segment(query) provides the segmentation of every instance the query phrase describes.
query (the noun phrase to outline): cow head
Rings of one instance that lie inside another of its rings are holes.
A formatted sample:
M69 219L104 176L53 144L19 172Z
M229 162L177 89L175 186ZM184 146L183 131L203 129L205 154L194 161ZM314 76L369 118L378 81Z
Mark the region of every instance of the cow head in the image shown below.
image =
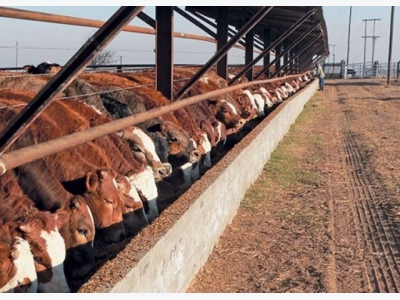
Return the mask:
M130 183L128 178L124 176L117 176L118 189L122 197L123 203L123 220L126 231L129 236L137 234L141 229L148 225L149 222L146 215L144 208L143 203L139 194L135 187Z
M67 282L64 271L64 263L66 255L66 250L64 240L58 230L57 225L57 215L56 215L46 211L26 219L23 224L18 227L22 233L22 238L28 241L34 258L35 265L38 281L38 292L54 292L52 293L71 292Z
M156 146L154 140L147 134L143 130L138 127L132 126L124 130L123 137L128 143L133 153L135 158L142 164L151 167L153 171L155 180L157 181L161 180L166 177L170 176L172 172L172 168L171 164L166 161L162 162L156 151ZM166 150L168 151L169 147L167 143L167 146ZM158 151L163 151L162 148ZM166 142L165 137L164 140ZM163 155L165 156L165 152ZM158 137L160 139L162 138Z
M211 144L209 139L206 133L202 131L203 132L199 132L192 137L202 157L200 163L199 167L210 168L211 166ZM199 178L194 178L195 181Z
M84 197L93 215L96 231L98 235L108 242L118 242L126 237L126 233L125 228L123 224L122 209L123 206L121 198L117 188L117 183L114 176L114 171L107 169L100 169L94 172L89 172L86 176L86 191L82 194Z
M13 222L8 222L5 224L0 220L0 292L37 292L38 283L37 282L37 278L33 256L30 250L30 246L28 242L17 235L17 224Z
M174 169L188 162L191 163L196 163L200 161L201 155L194 142L185 130L172 122L168 121L163 121L160 123L152 126L148 128L148 131L153 132L160 132L164 136L167 141L169 145L169 151L168 160Z
M66 205L55 212L58 216L58 228L65 242L66 252L66 256L64 268L67 278L82 278L90 272L94 266L94 250L93 246L95 235L95 228L93 216L84 198L78 195L73 197Z
M227 129L235 128L234 129L238 130L244 126L247 121L241 117L238 112L236 108L230 103L226 100L217 100L213 101L209 100L209 105L214 114L219 121L223 123Z
M253 95L248 91L244 92L245 91L241 91L241 93L237 93L236 95L237 101L240 105L239 109L239 113L241 117L247 120L251 120L257 116L257 113L255 107Z

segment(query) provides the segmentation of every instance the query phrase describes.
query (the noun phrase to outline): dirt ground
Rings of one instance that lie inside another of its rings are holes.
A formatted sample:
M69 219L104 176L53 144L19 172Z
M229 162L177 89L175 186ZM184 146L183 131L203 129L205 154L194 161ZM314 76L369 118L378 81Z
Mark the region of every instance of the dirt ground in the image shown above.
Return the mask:
M191 283L187 293L345 293L365 292L398 293L400 288L400 237L399 233L400 209L400 84L394 81L387 87L385 79L355 79L343 80L327 79L324 92L317 91L307 104L302 114L273 154L260 177L248 191L232 223L228 226L207 262Z

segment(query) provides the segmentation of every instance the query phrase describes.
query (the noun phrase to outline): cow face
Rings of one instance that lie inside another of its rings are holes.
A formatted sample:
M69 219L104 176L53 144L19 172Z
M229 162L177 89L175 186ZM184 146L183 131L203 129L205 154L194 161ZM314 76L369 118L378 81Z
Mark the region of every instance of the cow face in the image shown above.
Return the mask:
M28 241L34 258L35 265L38 281L38 292L54 292L52 293L71 292L67 282L64 271L64 263L66 255L66 252L64 240L58 230L57 225L57 216L46 211L41 214L37 214L32 218L25 221L25 223L18 228L24 233L22 237Z
M238 130L244 126L246 122L239 114L235 107L230 103L226 100L219 100L215 101L210 101L209 104L216 118L226 126L226 129L230 129L233 128L237 130Z
M237 94L237 101L240 105L239 111L239 115L243 118L247 120L249 120L255 118L257 114L256 113L253 103L253 98L251 94L247 91L239 94ZM251 99L250 96L250 94L251 95Z
M159 181L166 177L170 176L172 172L172 166L167 162L163 163L157 153L155 144L152 138L148 135L141 129L137 127L129 127L124 131L123 138L128 141L128 143L133 153L135 158L142 164L151 167L153 171L155 180ZM168 144L166 150L170 149Z
M123 220L126 231L129 236L135 235L143 228L149 224L144 208L143 203L139 194L135 187L130 183L128 178L124 176L118 176L117 181L118 185L118 189L121 195L123 202Z
M159 216L157 201L158 197L158 192L156 184L153 173L150 167L146 166L144 170L140 172L128 177L129 183L134 186L139 194L140 198L143 202L144 208L148 221L151 222Z
M113 175L113 171L106 169L101 169L95 172L89 172L86 177L86 186L87 190L83 195L93 215L96 231L106 242L117 242L125 238L126 232L123 224L122 209L122 201L117 188L117 183Z
M196 163L200 161L201 155L194 142L185 130L179 126L169 121L165 121L160 124L160 130L161 134L165 137L169 144L169 148L170 150L168 159L174 169L188 162L191 163Z
M211 144L207 135L205 132L198 132L193 138L201 155L202 155L202 158L200 162L201 165L198 167L210 168L211 166Z
M82 278L88 274L92 269L94 265L94 250L93 246L95 235L95 228L93 216L85 200L82 196L75 196L64 207L57 210L58 219L63 221L58 225L65 242L66 252L65 266L64 268L67 278Z
M11 223L3 224L0 220L0 292L37 292L38 283L37 282L37 278L33 256L30 250L30 246L27 241L16 235L17 231L16 230L17 226L16 223Z

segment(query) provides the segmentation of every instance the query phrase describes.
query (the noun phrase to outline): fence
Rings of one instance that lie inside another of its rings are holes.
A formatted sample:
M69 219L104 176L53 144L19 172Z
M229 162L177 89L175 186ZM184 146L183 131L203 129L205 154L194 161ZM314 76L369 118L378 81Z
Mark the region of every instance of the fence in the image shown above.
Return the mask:
M400 62L384 63L379 63L379 61L362 63L353 63L346 66L343 60L342 62L333 64L334 63L327 63L323 65L325 73L327 78L386 78L388 74L388 68L390 68L390 77L393 78L394 77L398 79L400 75Z

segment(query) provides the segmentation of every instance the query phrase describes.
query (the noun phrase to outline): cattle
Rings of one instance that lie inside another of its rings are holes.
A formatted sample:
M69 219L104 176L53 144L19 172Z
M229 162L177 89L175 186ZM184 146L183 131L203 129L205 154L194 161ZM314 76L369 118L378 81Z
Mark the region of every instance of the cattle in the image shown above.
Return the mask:
M93 242L95 233L95 229L93 220L93 216L85 200L82 196L69 194L55 176L46 163L42 160L38 160L26 164L19 167L14 170L19 183L22 189L36 204L41 210L48 210L58 214L58 227L60 232L64 239L67 252L66 259L67 265L66 270L67 276L77 277L81 277L87 274L92 268L94 264ZM26 131L16 142L11 148L13 150L31 145L36 142L30 131ZM4 120L12 118L17 113L9 108L1 110L2 116ZM1 100L2 104L11 104Z
M122 201L117 188L114 171L108 168L97 168L97 166L87 163L81 153L86 153L86 157L93 154L86 151L79 151L82 147L71 148L43 158L53 172L55 176L71 194L83 196L93 215L97 236L102 237L107 241L113 242L117 242L125 238L126 234L123 224L122 209ZM36 120L34 124L30 126L30 131L36 129L34 132L37 142L41 142L63 136L57 125L53 123L54 118L48 118L46 113L42 113Z
M122 206L122 200L117 189L117 183L115 179L115 171L103 168L97 168L97 165L91 164L87 161L93 158L91 152L84 149L84 144L71 149L67 149L58 153L45 157L44 159L58 180L62 182L64 186L70 193L82 195L92 212L96 227L97 237L101 237L110 242L118 242L126 236L126 232L123 225ZM41 142L60 137L64 135L79 130L76 126L77 122L72 114L70 117L64 118L69 114L60 108L58 111L59 115L55 115L49 114L58 103L54 101L47 110L42 113L28 129L32 133L33 139L37 142ZM60 120L60 116L64 121L65 124L57 125L53 120Z
M64 263L66 255L66 251L64 241L57 227L57 215L46 212L35 211L33 201L29 207L24 200L28 199L10 195L2 200L0 207L1 218L6 222L17 222L23 230L22 238L26 239L29 243L34 259L36 272L38 280L37 292L71 292L64 272Z
M58 229L59 223L65 220L58 220L58 214L47 211L40 211L32 200L24 195L22 191L15 182L17 181L12 174L6 172L1 178L2 199L0 199L0 219L4 222L16 222L22 231L21 237L29 242L34 259L38 283L37 292L70 292L64 270L64 263L66 255L66 249L64 240Z
M61 70L61 66L58 64L47 61L41 63L36 66L32 65L27 65L23 66L23 69L29 74L54 74Z
M198 178L198 165L201 155L196 143L187 132L178 119L179 112L168 113L154 120L144 123L138 124L148 132L158 132L165 137L169 144L169 151L168 160L171 165L175 175L184 173L185 178ZM129 93L130 97L118 98L122 102L127 104L133 113L141 112L161 106L169 104L169 101L158 92L152 89L140 86L123 78L118 79L119 75L115 76L108 74L100 73L102 74L84 74L83 78L100 89L107 90L106 86L106 82L115 86L119 83L118 87L122 86L121 80L128 83L131 87L135 85L135 89L129 89ZM186 168L188 162L192 167ZM186 124L193 121L185 120ZM114 98L118 97L113 91ZM194 170L192 166L195 166Z
M96 119L100 125L113 120L129 116L133 114L127 104L121 102L114 98L111 94L103 92L104 93L97 92L97 89L89 83L77 78L73 83L72 87L67 88L66 93L69 97L76 96L77 98L72 102L77 102L78 99L85 103L97 111L98 115ZM126 128L124 131L125 135L120 136L127 141L127 143L131 148L136 158L142 163L149 166L153 169L155 180L158 181L170 175L172 171L171 165L166 161L161 161L158 156L166 154L154 152L157 150L165 152L164 146L155 143L163 142L158 138L152 142L147 137L148 133L136 127L131 127L133 131L129 132ZM80 95L80 92L85 93L90 93L91 96ZM71 100L68 105L72 105ZM132 96L130 93L128 96Z
M261 86L254 88L254 92L259 95L264 99L265 105L264 109L266 113L274 106L274 102L276 102L276 99L273 98L271 94L271 93L268 92L265 87Z
M122 77L125 73L119 74L98 73L96 74L83 74L80 78L93 85L103 92L101 97L110 99L113 98L123 105L126 104L133 114L142 112L170 103L160 93L152 89L141 86L132 80L133 75L126 74L127 78ZM176 162L175 158L179 157L185 159L184 163L188 162L193 163L197 162L200 158L198 151L194 148L193 141L188 140L189 136L179 124L178 120L169 113L171 118L169 121L175 124L173 130L167 130L172 127L167 123L162 126L163 132L160 126L165 121L161 118L153 119L137 125L152 137L157 137L157 140L152 140L155 142L159 141L162 135L167 141L169 145L169 158ZM159 150L165 149L165 146L155 146ZM166 154L160 153L156 153L160 156L164 156ZM114 106L119 105L114 100ZM161 135L154 135L154 133L161 133ZM173 165L173 169L180 166Z
M36 273L34 259L28 242L20 236L18 230L24 230L24 226L20 229L16 222L4 222L0 219L0 292L17 292L36 293L38 288L37 275Z
M99 147L98 151L102 152L102 160L103 164L99 165L100 161L94 159L93 152L82 150L85 145L78 146L77 149L81 149L80 156L95 166L105 166L104 162L119 175L127 176L133 188L139 191L142 196L142 200L145 201L145 210L150 222L154 220L159 214L157 207L157 197L158 195L153 170L150 166L141 164L134 156L129 146L122 141L117 135L112 134L94 140L93 143ZM52 119L59 119L62 115L66 115L70 116L59 125L64 128L63 135L72 133L78 130L87 129L94 125L104 124L104 121L98 113L85 103L75 100L70 101L57 101L48 107L45 112L49 113ZM138 195L135 190L131 192L136 194L130 196L133 198Z
M250 91L249 89L245 89L244 91L243 89L243 94L245 94L248 98L255 113L251 118L261 118L265 116L265 101L261 96L260 94L254 93L254 91Z
M172 166L168 163L163 163L157 154L154 142L149 135L137 126L131 126L124 129L120 134L121 138L115 134L109 135L109 136L122 152L124 150L124 157L128 159L132 158L132 155L126 152L128 149L128 145L132 152L133 156L138 162L145 166L149 166L153 171L155 180L158 181L170 175L172 171ZM100 113L90 106L81 101L78 101L74 99L69 99L62 102L86 119L91 121L91 126L101 125L112 121L112 119L103 114ZM122 145L125 141L126 146Z
M71 194L82 194L92 213L98 233L106 239L114 242L118 241L126 234L122 224L122 214L121 201L117 189L115 179L107 170L100 170L92 169L80 159L79 155L72 148L53 155L48 156L44 158L46 166L58 181L63 181L63 184ZM30 140L27 145L35 143L42 142L62 136L60 128L55 125L53 119L49 118L46 113L42 113L28 129L27 132L31 135ZM33 162L18 168L20 176L19 180L26 180L25 187L30 189L30 193L39 193L38 187L48 184L54 184L50 181L46 182L37 181L36 188L32 188L33 184L28 183L30 179L28 175L23 177L24 174L35 175L35 173L44 172L43 167L38 170L31 170L27 167L35 168ZM44 209L53 209L53 206L60 206L60 203L54 201L58 198L38 196L33 197L30 195L34 201L42 201L46 204L42 204ZM115 206L104 203L105 199L115 202ZM45 188L41 188L43 194L49 193Z

